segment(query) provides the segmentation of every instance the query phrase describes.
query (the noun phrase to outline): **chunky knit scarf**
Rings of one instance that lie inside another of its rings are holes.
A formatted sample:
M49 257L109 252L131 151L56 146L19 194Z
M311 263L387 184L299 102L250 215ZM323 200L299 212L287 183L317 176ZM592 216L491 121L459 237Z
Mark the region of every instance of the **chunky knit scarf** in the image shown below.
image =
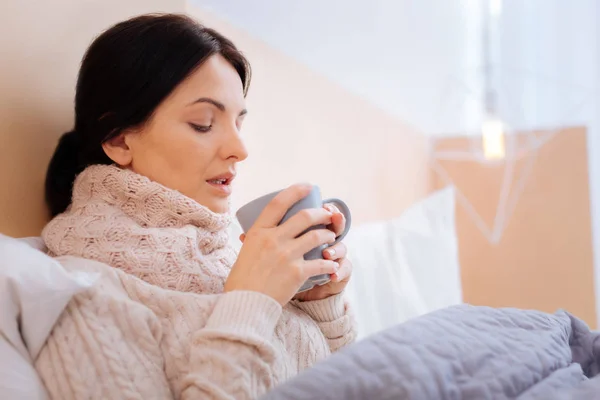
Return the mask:
M228 243L227 227L232 219L229 215L215 213L182 194L131 171L114 166L96 165L89 167L78 176L74 184L72 204L68 211L56 217L47 225L42 234L51 255L70 255L96 260L120 269L153 285L177 291L200 293L220 293L236 255L234 250Z

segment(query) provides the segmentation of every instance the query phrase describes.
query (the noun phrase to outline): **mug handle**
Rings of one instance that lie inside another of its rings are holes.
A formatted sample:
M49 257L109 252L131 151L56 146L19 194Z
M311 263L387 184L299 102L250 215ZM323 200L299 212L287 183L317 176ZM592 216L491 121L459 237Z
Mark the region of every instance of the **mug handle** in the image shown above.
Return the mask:
M344 216L346 220L345 230L336 238L335 242L329 246L332 246L342 241L349 231L351 226L351 213L347 205L342 200L335 198L324 199L322 204L324 205L328 203L332 203L336 205Z

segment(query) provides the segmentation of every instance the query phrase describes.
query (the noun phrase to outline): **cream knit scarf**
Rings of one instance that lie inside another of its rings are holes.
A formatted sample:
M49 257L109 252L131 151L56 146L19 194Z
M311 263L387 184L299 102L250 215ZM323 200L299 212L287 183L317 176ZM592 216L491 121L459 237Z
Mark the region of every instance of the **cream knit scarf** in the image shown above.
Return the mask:
M71 255L99 261L133 275L149 283L163 288L185 292L206 293L220 293L236 256L234 249L228 243L227 228L232 217L225 214L217 214L178 192L163 186L131 171L114 166L95 165L89 167L78 176L74 184L72 203L68 210L55 218L47 225L42 234L51 255L56 256Z

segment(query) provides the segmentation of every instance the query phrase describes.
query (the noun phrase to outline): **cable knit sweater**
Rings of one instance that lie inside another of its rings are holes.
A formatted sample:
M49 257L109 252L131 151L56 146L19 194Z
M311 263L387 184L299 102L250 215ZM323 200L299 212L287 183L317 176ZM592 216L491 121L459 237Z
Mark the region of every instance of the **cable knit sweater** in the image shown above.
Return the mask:
M43 231L43 237L51 255L56 256L67 269L97 272L101 276L96 286L73 299L59 320L36 362L36 367L53 399L255 399L276 385L326 357L355 339L354 322L341 295L314 302L293 302L283 307L269 297L255 292L236 291L222 294L223 284L237 255L228 244L227 229L231 217L214 213L183 195L135 173L113 166L91 166L78 176L74 185L73 200L70 209L53 219Z

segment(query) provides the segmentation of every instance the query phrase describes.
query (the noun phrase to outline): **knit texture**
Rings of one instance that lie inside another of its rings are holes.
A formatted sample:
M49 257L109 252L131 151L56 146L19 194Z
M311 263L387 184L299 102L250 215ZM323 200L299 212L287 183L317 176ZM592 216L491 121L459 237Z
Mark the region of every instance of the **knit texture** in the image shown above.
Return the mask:
M96 165L88 168L78 176L74 185L72 204L67 212L54 218L45 228L42 235L52 255L74 255L107 263L154 285L173 290L198 293L220 293L230 269L236 257L234 250L228 244L227 227L230 222L229 214L216 214L189 198L131 171L114 166Z
M113 166L91 166L76 179L71 208L51 221L43 231L43 237L50 252L69 270L90 270L101 274L100 283L92 289L75 297L61 317L35 364L53 399L106 398L143 399L195 398L214 399L252 399L353 341L355 337L354 322L342 295L315 302L293 302L282 308L271 298L256 292L222 292L224 282L237 255L228 243L227 232L230 216L214 213L183 195L130 171Z

